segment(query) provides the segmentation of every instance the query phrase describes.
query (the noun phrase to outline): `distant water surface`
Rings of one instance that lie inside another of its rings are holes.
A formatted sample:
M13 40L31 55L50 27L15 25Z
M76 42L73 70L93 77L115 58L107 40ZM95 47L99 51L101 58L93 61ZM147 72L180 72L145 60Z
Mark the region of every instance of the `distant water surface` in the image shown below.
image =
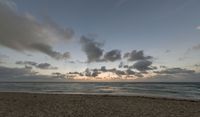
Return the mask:
M26 82L28 83L22 82L10 82L8 83L4 82L0 82L0 92L18 92L39 93L46 93L67 94L99 94L120 95L128 95L149 96L156 96L161 97L174 98L191 99L200 100L200 83L132 83L128 82L124 83L107 83L102 82L100 83L89 83L83 82L85 83L80 82L66 83L59 83L39 82Z

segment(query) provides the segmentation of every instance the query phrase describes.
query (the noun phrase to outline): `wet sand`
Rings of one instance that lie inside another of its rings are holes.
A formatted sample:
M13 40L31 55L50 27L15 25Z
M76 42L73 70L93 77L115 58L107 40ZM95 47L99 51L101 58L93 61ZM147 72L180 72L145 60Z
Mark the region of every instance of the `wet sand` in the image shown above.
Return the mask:
M0 117L200 117L200 101L184 100L171 99L159 98L148 97L134 96L119 96L97 95L90 95L68 94L40 94L18 93L0 93Z

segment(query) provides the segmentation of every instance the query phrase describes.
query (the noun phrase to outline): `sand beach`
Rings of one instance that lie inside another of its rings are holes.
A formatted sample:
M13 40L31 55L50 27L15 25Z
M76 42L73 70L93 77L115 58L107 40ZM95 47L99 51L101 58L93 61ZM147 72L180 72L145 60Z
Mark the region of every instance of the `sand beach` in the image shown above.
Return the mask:
M45 94L23 93L8 93L0 93L0 116L3 117L200 117L200 101L190 100L185 100L171 99L150 97L134 96L120 96L98 95L92 95L70 94Z

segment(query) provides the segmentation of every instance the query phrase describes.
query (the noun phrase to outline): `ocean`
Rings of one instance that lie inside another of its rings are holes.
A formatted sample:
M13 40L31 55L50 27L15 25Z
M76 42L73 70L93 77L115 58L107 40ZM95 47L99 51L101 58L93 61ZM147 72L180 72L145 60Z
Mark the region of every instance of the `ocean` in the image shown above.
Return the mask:
M200 100L200 83L143 83L121 82L73 82L71 83L67 82L57 83L59 82L54 83L48 82L1 82L0 85L0 92L18 92L35 93L39 93L60 94L95 94L102 95L100 94L113 95L120 95L133 96L131 95L138 96L151 96L159 97L185 99Z

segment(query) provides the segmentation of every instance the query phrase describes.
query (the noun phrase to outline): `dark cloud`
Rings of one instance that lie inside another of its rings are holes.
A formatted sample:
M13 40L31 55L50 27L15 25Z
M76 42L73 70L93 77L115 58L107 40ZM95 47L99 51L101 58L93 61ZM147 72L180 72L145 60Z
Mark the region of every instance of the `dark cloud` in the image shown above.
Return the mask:
M108 72L112 72L115 73L117 69L115 68L110 68L112 69L107 69Z
M106 72L110 72L114 73L120 77L124 75L133 75L136 73L130 69L124 70L119 70L115 68L110 69L106 69L105 65L104 67L103 65L100 69L96 69L97 71Z
M99 75L101 73L96 69L94 69L91 75L91 76L95 77Z
M129 66L127 65L122 66L125 68L129 68Z
M122 59L121 58L121 51L116 49L114 50L112 50L106 53L105 52L104 59L105 61L109 61L113 62L114 61Z
M144 68L140 68L140 71L142 69L143 71L137 72L133 71L129 66L128 69L124 70L119 70L115 68L110 69L106 69L106 68L107 67L103 66L99 69L93 69L99 72L97 73L107 72L111 72L116 74L116 76L117 74L119 78L122 78L122 76L130 77L135 76L140 77L144 77L143 74L148 74L148 73L146 70L145 72L144 69L147 70L147 68L142 67ZM148 70L153 68L149 67L148 66ZM91 69L90 72L88 72L90 71L86 72L91 74ZM87 70L89 70L88 68Z
M37 50L46 54L55 59L60 60L70 58L70 53L68 52L66 52L62 54L59 52L54 51L51 46L45 44L41 44L37 43L39 44L32 44L31 47L35 48Z
M153 70L155 70L159 68L156 66L150 66L150 69Z
M78 72L74 71L76 72L68 72L67 74L67 78L71 77L72 78L76 77L77 75L80 76L84 76L84 73Z
M113 62L121 59L121 51L116 49L105 53L103 57L103 50L102 48L104 44L96 41L92 38L90 37L82 36L80 39L80 44L81 42L82 49L86 54L87 58L87 62L89 63L94 62L99 62L108 61Z
M105 72L107 71L106 66L101 66L101 67L100 71Z
M167 68L167 69L159 71L154 72L156 73L163 74L172 74L185 73L194 73L195 71L194 70L190 70L182 68Z
M122 68L124 65L123 61L122 63L121 61L120 64L119 63L118 68Z
M117 74L118 76L125 75L125 72L120 70L118 70L115 68L110 69L106 69L106 68L107 67L103 66L99 69L88 69L88 67L85 71L85 76L89 76L90 78L90 76L95 77L102 73L103 72L111 72Z
M134 74L134 75L140 78L144 77L143 74L139 73L138 73Z
M3 82L28 82L26 81L31 82L56 82L60 81L62 80L57 78L55 77L50 76L52 75L42 75L38 74L38 72L33 71L31 67L24 66L26 67L22 68L12 68L1 66L0 67L0 81ZM66 79L63 79L62 81L66 81Z
M70 72L67 74L81 74L78 72Z
M33 66L29 66L25 65L26 70L27 69L30 69L31 71L32 67Z
M130 67L122 62L120 62L120 65L119 63L118 68L128 68Z
M67 61L68 63L75 64L75 61Z
M52 73L53 77L58 78L65 79L65 77L66 75L58 72L54 72Z
M55 69L59 69L57 67L53 67L51 64L47 63L38 63L31 61L17 61L16 64L20 65L24 65L28 67L29 65L29 67L32 66L36 68L43 69L48 69L52 70Z
M143 63L141 64L145 65L141 67L141 66L137 69L139 69L139 72L137 72L133 70L131 69L133 68L127 67L129 68L125 70L121 70L114 68L108 69L107 70L105 66L103 66L99 69L95 68L97 69L91 69L87 68L84 72L84 76L91 77L95 77L102 73L110 72L117 75L119 79L122 78L127 77L125 78L130 78L135 76L139 78L144 77L144 74L146 74L150 73L145 70L151 70L158 69L153 66L150 66L149 64L149 66ZM144 67L145 66L147 67Z
M130 68L134 68L140 71L152 70L152 68L150 67L152 63L151 61L145 60L140 60L138 61L131 66Z
M102 70L98 69L92 69L86 68L84 74L85 72L85 76L92 77L97 77L101 72L100 71ZM81 73L79 73L77 74L81 76Z
M124 54L124 58L127 58L128 61L130 61L143 60L152 59L154 57L150 56L144 56L144 54L142 50L136 51L138 50L133 50L132 52L128 52Z
M127 69L126 72L127 75L134 75L136 73L130 69Z
M22 76L26 76L35 75L35 72L32 72L30 68L25 68L27 67L23 68L11 68L0 66L0 78L14 78Z
M89 68L86 68L84 73L86 74L84 75L90 77L92 73L91 72Z
M160 65L160 68L166 68L168 67L164 65Z
M17 61L16 64L22 65L26 65L37 66L37 63L32 61Z
M107 69L103 67L101 67L101 71L104 72L110 72L114 73L120 77L123 75L126 75L126 72L121 70L117 70L116 68L108 69Z
M23 14L18 12L14 7L14 3L13 3L6 1L0 1L0 45L16 50L21 52L26 51L36 51L41 52L50 56L54 58L55 59L61 59L68 58L68 53L66 53L62 54L53 50L51 45L57 41L62 40L70 40L73 35L73 31L70 29L66 29L59 27L56 23L51 20L52 21L47 20L49 21L44 20L44 22L39 22L35 17L30 14L26 13Z
M122 75L126 75L126 72L121 70L116 70L115 73L120 76Z
M96 62L101 61L101 57L103 54L103 50L102 48L103 44L95 41L95 40L85 36L82 36L80 40L81 46L82 46L82 50L86 53L87 58L87 62Z
M48 63L41 63L37 65L37 68L44 69L59 69L56 67L50 66L52 65Z

